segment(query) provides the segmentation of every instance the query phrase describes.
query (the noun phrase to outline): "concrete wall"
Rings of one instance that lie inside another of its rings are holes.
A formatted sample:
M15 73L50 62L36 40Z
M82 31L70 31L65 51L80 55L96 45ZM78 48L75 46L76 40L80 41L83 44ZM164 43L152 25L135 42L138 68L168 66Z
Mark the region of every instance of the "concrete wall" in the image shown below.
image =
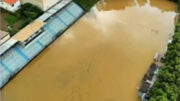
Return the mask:
M43 6L44 4L44 10L47 10L48 9L55 4L60 1L62 0L42 0L44 1Z
M42 10L43 6L43 0L21 0L21 2L22 4L29 3L33 4L41 8Z
M59 1L62 1L60 0L22 0L20 1L24 4L25 3L30 3L35 5L39 7L44 11L45 11L51 7L51 6L55 4Z
M10 37L10 35L5 36L3 39L0 40L0 45L7 41Z

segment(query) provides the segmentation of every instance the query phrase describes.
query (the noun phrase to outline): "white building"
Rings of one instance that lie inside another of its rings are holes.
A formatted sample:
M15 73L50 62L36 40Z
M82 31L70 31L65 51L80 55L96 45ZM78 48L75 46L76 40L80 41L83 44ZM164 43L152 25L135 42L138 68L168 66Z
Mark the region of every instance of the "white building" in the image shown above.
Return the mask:
M11 12L14 12L19 9L21 5L20 0L0 0L0 7L5 9Z
M37 6L43 10L44 11L46 11L47 10L55 4L56 4L61 1L63 0L21 0L22 4L29 3L30 3Z

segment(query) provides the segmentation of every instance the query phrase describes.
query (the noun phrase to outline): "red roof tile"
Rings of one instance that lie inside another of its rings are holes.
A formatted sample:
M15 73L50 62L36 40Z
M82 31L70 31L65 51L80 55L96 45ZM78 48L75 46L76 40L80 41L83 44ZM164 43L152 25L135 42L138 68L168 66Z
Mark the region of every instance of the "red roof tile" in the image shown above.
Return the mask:
M11 5L17 2L19 0L2 0L5 2Z

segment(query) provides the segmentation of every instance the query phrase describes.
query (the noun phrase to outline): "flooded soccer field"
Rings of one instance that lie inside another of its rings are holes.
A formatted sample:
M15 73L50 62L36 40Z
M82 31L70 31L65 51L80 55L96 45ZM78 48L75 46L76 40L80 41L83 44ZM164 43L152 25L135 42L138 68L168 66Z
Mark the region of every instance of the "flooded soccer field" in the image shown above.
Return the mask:
M106 0L101 2L88 13L84 16L71 27L51 45L28 65L14 78L2 89L2 101L139 101L137 88L140 84L141 79L146 72L153 59L153 57L156 52L163 53L167 44L167 42L170 36L174 31L174 26L177 7L175 3L164 0L149 0L151 1L143 0Z

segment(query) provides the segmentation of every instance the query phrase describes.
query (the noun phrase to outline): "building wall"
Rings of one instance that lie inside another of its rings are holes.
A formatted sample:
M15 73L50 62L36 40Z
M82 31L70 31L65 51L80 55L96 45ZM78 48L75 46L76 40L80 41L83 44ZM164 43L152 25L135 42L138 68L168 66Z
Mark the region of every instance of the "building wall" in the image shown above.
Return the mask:
M28 3L30 3L39 7L42 9L43 7L43 0L21 0L22 5L23 4Z
M20 1L24 4L25 3L30 3L35 5L39 7L44 11L45 11L51 7L51 6L55 4L59 1L62 1L60 0L22 0Z
M55 4L60 1L62 0L43 0L44 2L43 1L44 9L45 10L47 10L48 9Z
M21 4L20 1L17 1L15 4L11 5L5 2L0 2L0 7L5 9L11 12L14 12L19 9Z

